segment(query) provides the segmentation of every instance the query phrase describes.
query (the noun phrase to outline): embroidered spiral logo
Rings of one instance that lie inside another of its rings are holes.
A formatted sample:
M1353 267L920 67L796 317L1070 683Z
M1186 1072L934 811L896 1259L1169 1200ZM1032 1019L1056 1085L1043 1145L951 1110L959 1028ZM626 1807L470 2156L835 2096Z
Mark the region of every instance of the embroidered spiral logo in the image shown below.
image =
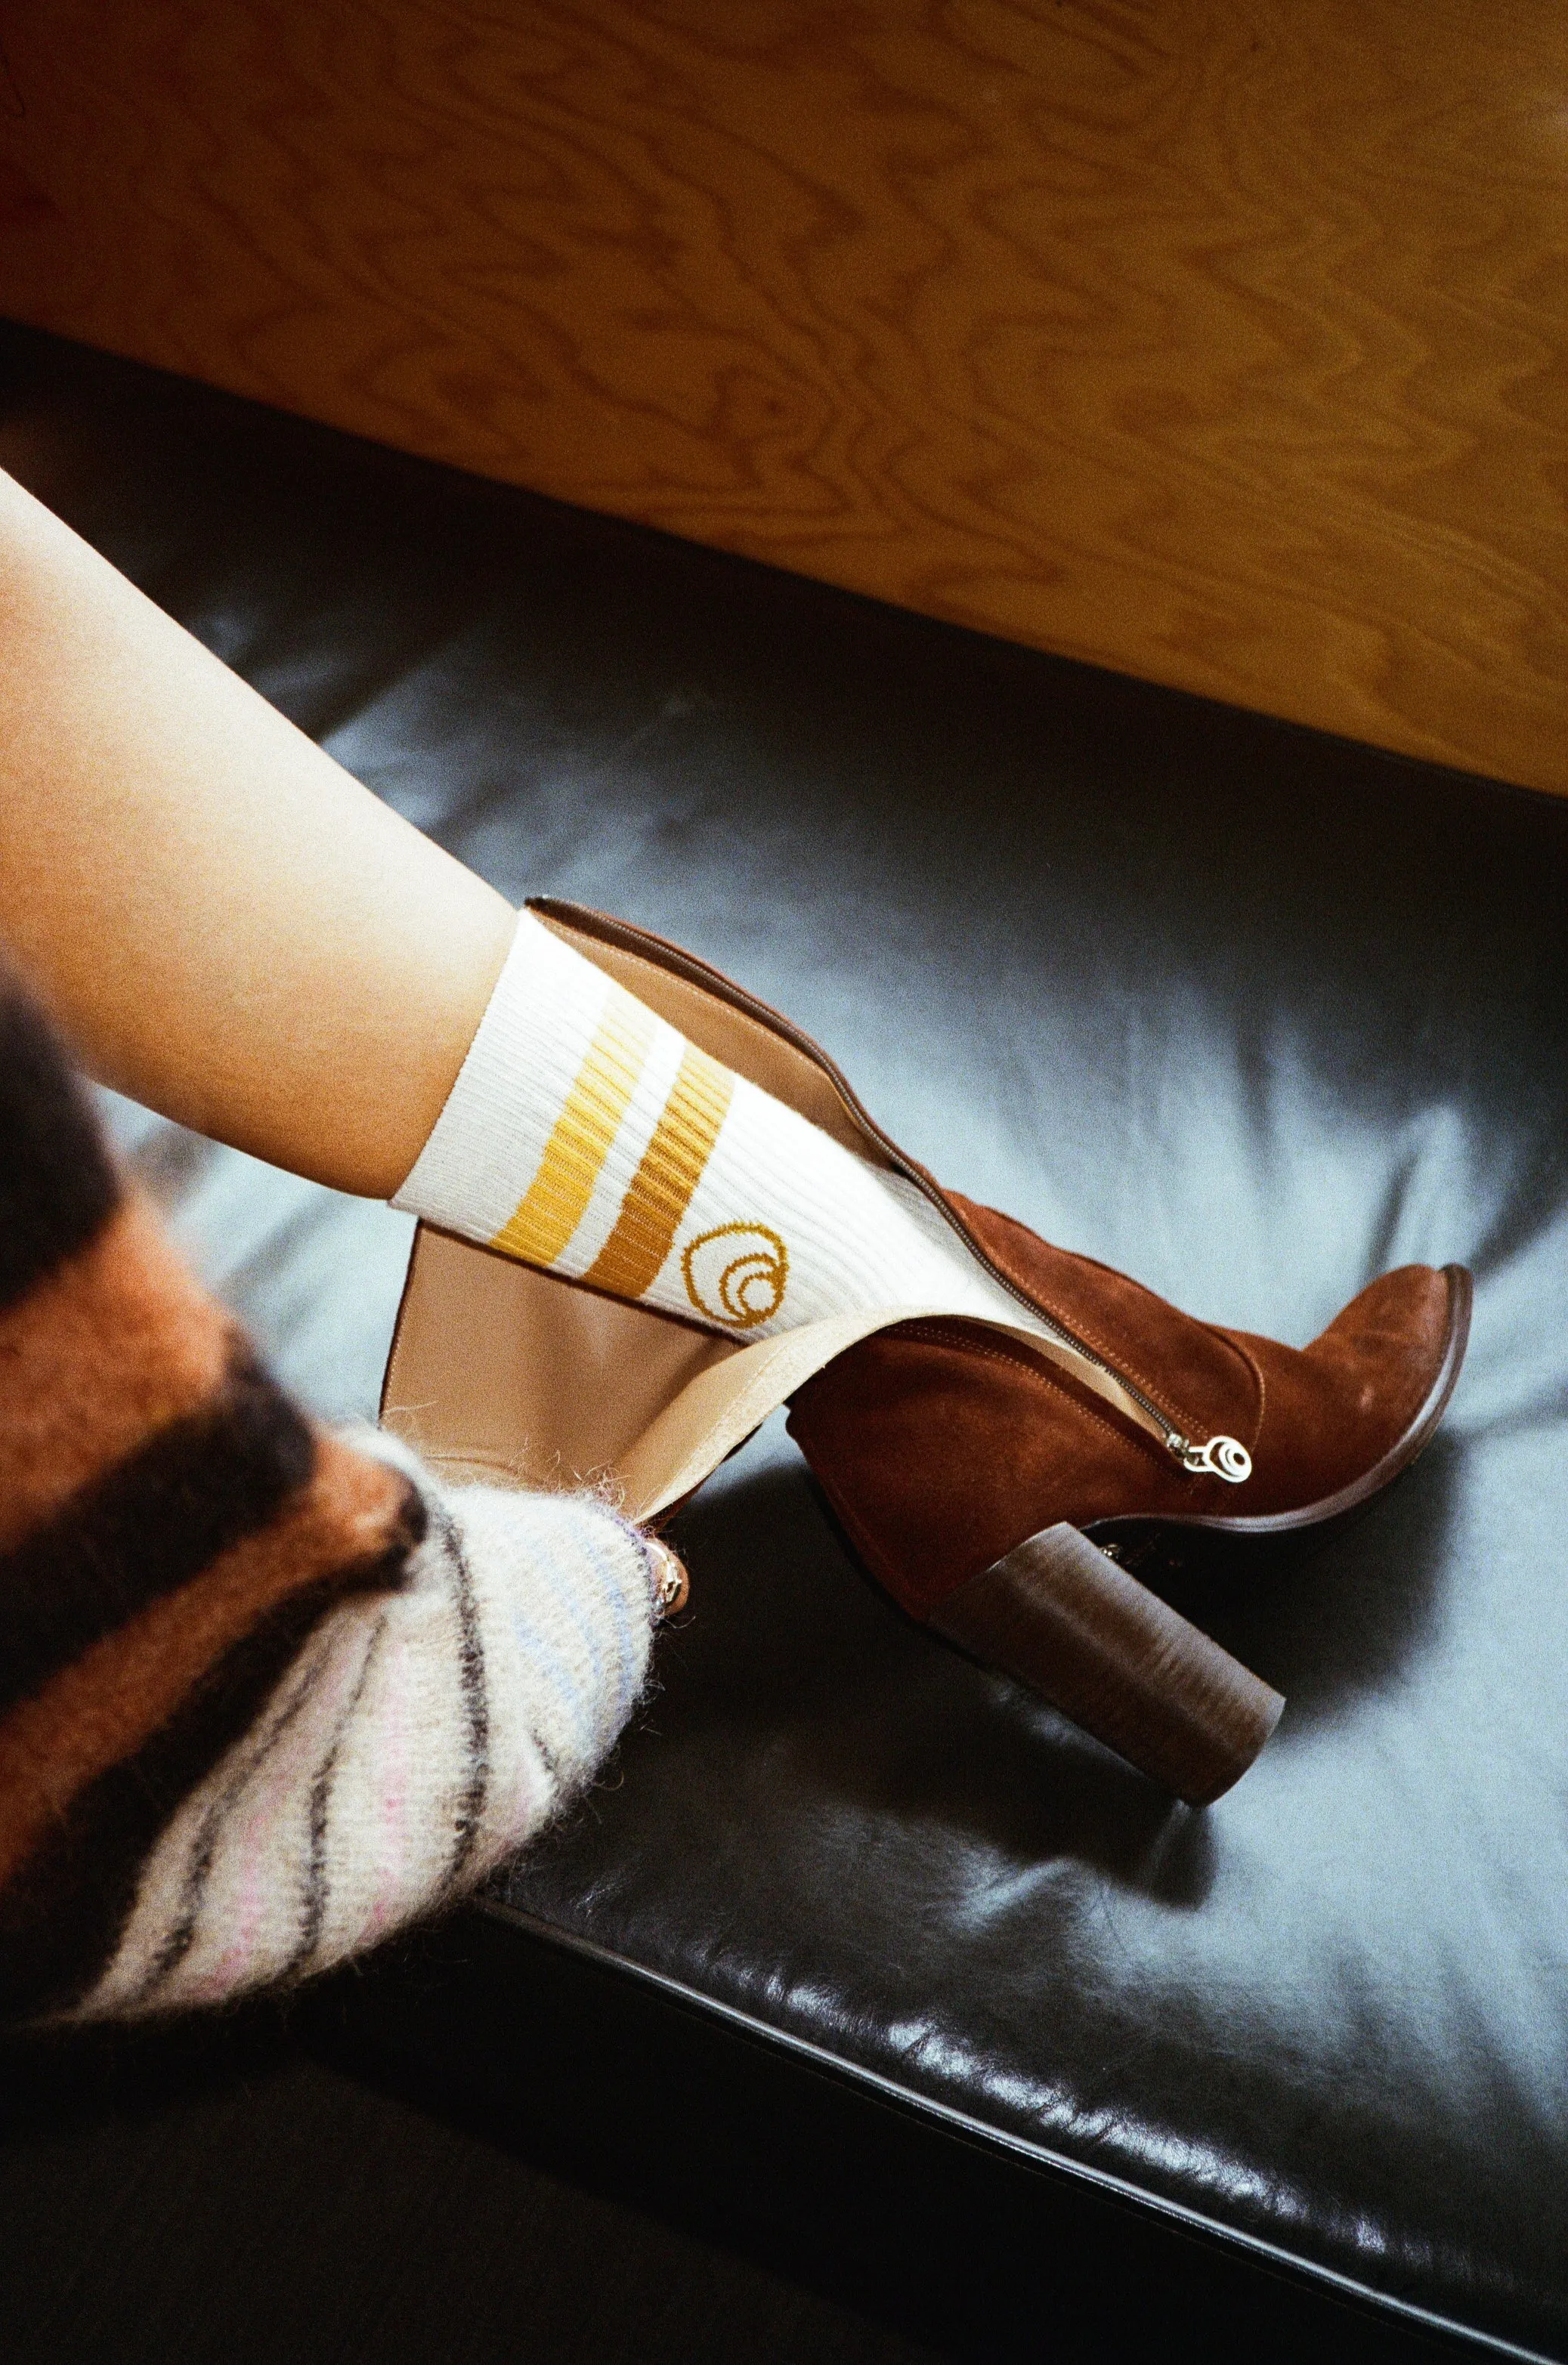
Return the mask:
M692 1240L682 1254L682 1268L688 1295L698 1310L709 1318L743 1330L754 1328L776 1315L782 1302L789 1273L789 1256L784 1241L776 1232L762 1225L734 1223L705 1232Z

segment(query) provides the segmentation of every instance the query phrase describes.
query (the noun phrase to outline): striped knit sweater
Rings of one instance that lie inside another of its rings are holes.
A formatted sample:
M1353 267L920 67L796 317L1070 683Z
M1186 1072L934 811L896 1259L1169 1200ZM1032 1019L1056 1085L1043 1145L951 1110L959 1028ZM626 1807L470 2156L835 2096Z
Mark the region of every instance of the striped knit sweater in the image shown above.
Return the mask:
M331 1433L313 1426L270 1381L235 1323L182 1268L148 1207L123 1186L50 1029L14 982L0 973L0 2019L143 2014L210 2001L325 1967L470 1886L589 1780L644 1687L654 1620L680 1578L672 1558L592 1498L438 1487L412 1456L375 1432Z

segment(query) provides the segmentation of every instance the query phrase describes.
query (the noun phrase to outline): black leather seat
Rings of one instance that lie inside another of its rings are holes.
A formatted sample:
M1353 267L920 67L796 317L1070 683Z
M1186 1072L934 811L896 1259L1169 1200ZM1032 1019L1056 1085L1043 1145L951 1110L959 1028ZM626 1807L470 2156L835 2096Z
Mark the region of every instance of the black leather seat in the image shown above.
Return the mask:
M477 1910L363 1989L382 2041L495 2093L570 2043L580 2078L665 2053L662 2109L713 2074L756 2144L736 2138L726 2173L834 2181L867 2126L898 2124L904 2200L1003 2177L979 2203L1067 2309L1153 2304L1214 2354L1234 2303L1251 2346L1337 2338L1324 2293L1369 2303L1390 2354L1421 2326L1502 2353L1568 2357L1568 807L1008 647L441 470L7 331L0 457L366 779L512 896L546 891L628 914L716 959L823 1039L894 1135L951 1182L1212 1317L1304 1342L1376 1271L1406 1260L1468 1262L1478 1282L1471 1357L1438 1443L1388 1497L1310 1559L1198 1604L1213 1631L1289 1697L1283 1724L1257 1768L1213 1810L1182 1810L1032 1701L936 1644L861 1580L790 1443L770 1426L682 1516L693 1608L660 1646L659 1687L606 1787ZM324 1399L353 1397L389 1320L400 1236L383 1227L301 1298L297 1221L258 1248L236 1291Z

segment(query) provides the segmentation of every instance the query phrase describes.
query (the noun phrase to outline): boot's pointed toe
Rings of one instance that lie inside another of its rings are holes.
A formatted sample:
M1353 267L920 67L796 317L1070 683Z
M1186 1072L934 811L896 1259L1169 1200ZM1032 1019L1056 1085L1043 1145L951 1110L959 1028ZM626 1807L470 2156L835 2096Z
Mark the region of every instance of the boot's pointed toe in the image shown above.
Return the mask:
M1472 1296L1471 1277L1463 1268L1409 1265L1382 1275L1350 1302L1319 1337L1299 1353L1267 1339L1231 1333L1259 1370L1265 1404L1243 1521L1273 1532L1321 1524L1369 1500L1405 1469L1431 1437L1452 1393L1467 1342Z
M1455 1383L1468 1336L1472 1282L1462 1267L1407 1266L1372 1282L1305 1350L1194 1320L1125 1275L1039 1239L1016 1222L954 1197L954 1205L1001 1269L1027 1299L1132 1380L1170 1427L1168 1445L1024 1343L959 1321L906 1324L864 1341L815 1377L793 1400L790 1427L867 1562L914 1614L929 1616L947 1590L1032 1533L1060 1520L1100 1536L1181 1529L1187 1558L1209 1533L1228 1546L1320 1526L1367 1502L1408 1465L1434 1432ZM1218 1438L1236 1441L1250 1466L1239 1482L1183 1461L1169 1442Z

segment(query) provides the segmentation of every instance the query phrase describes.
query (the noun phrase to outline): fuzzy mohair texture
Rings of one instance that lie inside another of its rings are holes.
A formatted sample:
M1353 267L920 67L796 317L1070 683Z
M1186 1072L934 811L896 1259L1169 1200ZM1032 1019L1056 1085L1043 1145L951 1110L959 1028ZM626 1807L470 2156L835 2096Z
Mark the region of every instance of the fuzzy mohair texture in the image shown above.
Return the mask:
M143 2015L210 2002L326 1968L461 1893L538 1831L592 1778L645 1684L654 1624L671 1584L671 1557L593 1496L440 1486L411 1452L374 1430L323 1430L274 1384L233 1318L197 1284L119 1174L50 1026L11 974L0 970L0 2017L12 2022Z

